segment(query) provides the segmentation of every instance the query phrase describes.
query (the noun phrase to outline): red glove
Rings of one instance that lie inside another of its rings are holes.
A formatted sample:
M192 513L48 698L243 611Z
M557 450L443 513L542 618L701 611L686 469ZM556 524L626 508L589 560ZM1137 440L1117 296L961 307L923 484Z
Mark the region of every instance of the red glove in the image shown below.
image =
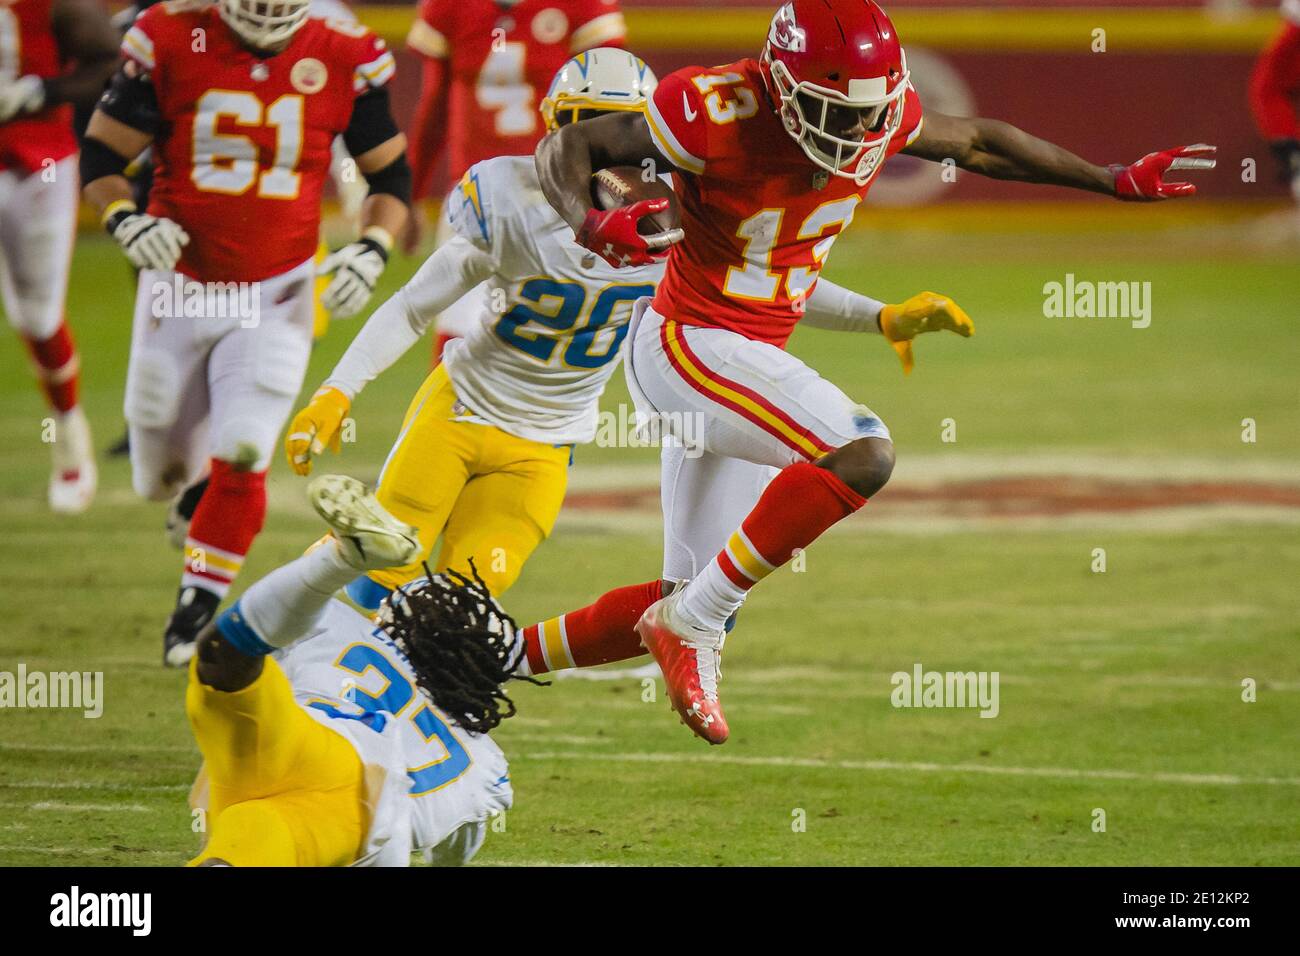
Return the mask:
M1196 186L1188 181L1167 182L1163 177L1167 171L1213 169L1216 164L1216 147L1203 143L1149 154L1131 165L1113 165L1108 168L1115 174L1115 196L1123 201L1148 202L1194 195L1197 191Z
M578 243L598 255L615 268L647 265L666 255L667 247L683 238L682 229L675 229L648 236L641 235L637 229L640 219L669 209L669 199L643 200L633 204L608 210L590 209L576 236Z

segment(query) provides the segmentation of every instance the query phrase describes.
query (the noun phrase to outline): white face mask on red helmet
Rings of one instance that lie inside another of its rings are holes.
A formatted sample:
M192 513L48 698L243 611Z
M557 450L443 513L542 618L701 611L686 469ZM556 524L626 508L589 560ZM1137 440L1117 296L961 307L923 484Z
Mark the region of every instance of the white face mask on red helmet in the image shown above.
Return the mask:
M272 49L289 40L309 19L310 0L220 0L219 12L222 20L243 40L251 46L261 49Z
M872 0L792 0L776 11L761 60L763 74L784 126L813 163L832 174L862 184L869 181L884 160L888 144L901 126L909 80L906 59L890 20ZM857 114L863 133L845 136L828 125L832 117L844 117L846 110Z

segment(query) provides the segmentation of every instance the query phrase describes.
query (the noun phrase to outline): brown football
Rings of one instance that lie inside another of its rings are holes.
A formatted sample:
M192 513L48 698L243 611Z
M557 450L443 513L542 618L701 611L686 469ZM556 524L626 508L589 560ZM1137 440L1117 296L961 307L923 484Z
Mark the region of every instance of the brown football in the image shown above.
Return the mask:
M669 208L663 212L642 218L637 231L644 235L650 235L679 227L681 219L679 206L675 192L664 180L654 177L647 180L641 168L630 166L606 168L595 173L592 178L592 197L598 208L609 209L632 204L647 199L667 198L670 202Z

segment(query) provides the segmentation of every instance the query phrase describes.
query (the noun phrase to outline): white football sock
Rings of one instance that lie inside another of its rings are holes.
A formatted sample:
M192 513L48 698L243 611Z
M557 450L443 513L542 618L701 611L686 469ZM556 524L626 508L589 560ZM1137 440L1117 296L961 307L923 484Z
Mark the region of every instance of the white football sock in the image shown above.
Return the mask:
M264 642L274 647L284 647L317 629L321 617L334 594L358 576L358 571L346 563L336 542L331 538L326 538L296 560L275 570L251 586L238 602L246 622Z
M706 567L703 572L686 585L678 606L681 618L687 623L696 627L712 631L722 630L727 621L745 601L748 591L737 587L722 570L715 557Z

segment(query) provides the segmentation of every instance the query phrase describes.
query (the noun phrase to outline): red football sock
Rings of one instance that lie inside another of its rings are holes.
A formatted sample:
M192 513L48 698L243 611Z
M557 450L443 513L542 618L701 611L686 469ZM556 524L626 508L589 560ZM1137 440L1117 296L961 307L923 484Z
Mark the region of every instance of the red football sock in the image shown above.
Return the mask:
M37 366L40 383L51 406L61 413L68 411L77 406L80 366L79 357L66 322L61 324L53 336L43 340L25 337L34 362Z
M224 598L235 578L254 539L262 528L266 512L265 472L238 471L231 463L212 458L209 483L193 515L185 548L185 567L181 587L197 586Z
M789 561L796 550L806 548L831 526L863 507L866 501L829 470L807 463L797 463L782 470L764 491L755 507L717 557L717 564L735 586L746 590L769 573Z
M534 675L574 667L587 667L639 657L647 653L633 628L647 608L662 597L661 581L656 580L643 584L619 588L604 595L591 605L525 628L523 634L526 645L528 672Z
M744 601L749 589L777 568L788 562L796 551L807 547L832 525L860 509L867 502L830 471L808 463L797 463L782 470L764 491L754 508L723 549L685 589L678 608L689 623L709 630L719 630Z

